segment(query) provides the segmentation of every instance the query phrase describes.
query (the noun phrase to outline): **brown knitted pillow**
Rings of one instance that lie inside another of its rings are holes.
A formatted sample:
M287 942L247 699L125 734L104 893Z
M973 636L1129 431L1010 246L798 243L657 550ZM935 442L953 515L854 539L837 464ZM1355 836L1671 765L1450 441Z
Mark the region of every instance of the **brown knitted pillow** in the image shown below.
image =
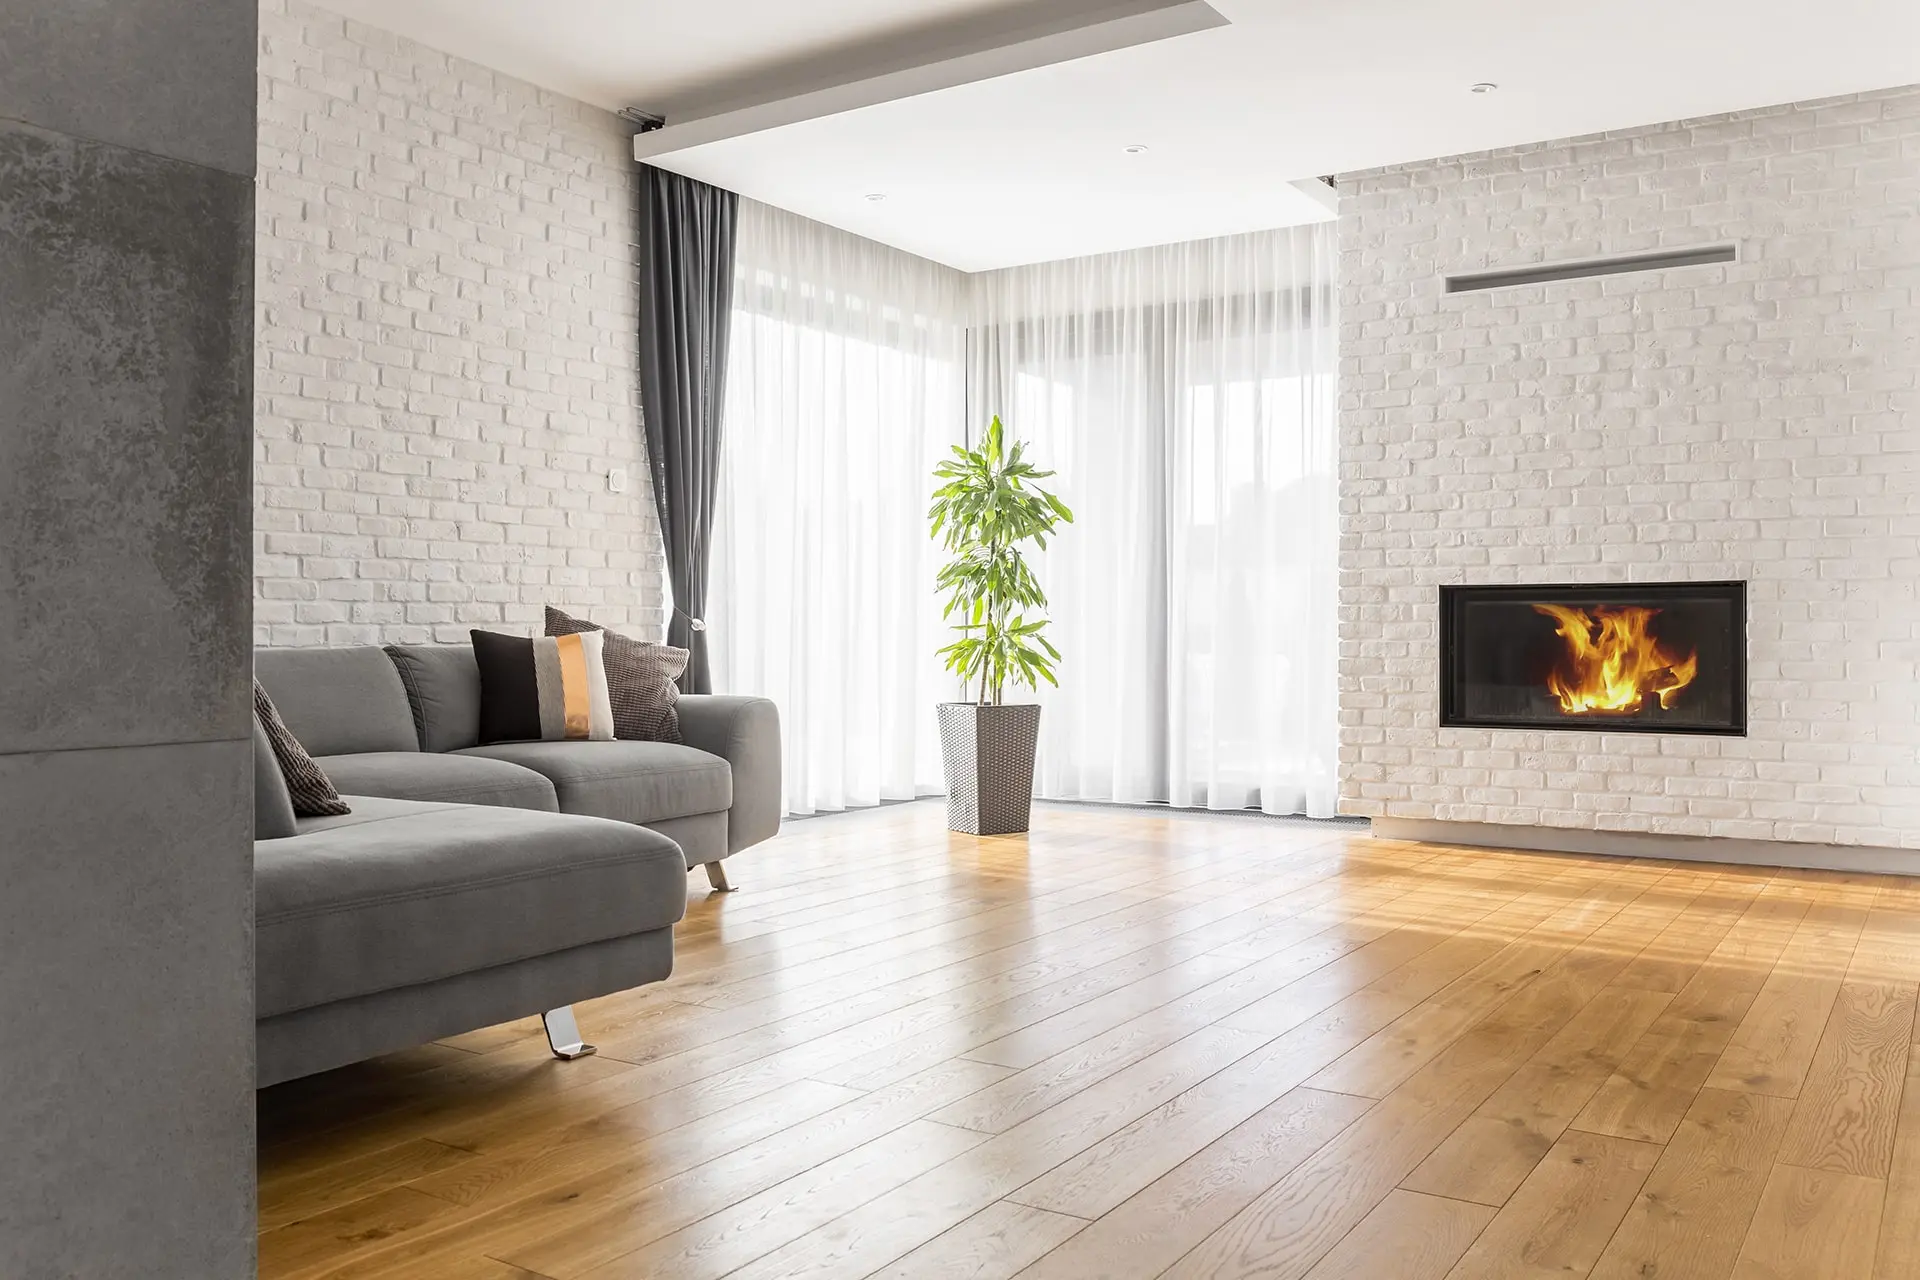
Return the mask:
M690 656L687 650L631 639L547 605L545 612L545 633L550 637L597 630L604 634L603 659L612 708L615 737L620 740L682 742L677 713L677 679L685 670Z
M351 811L329 779L284 723L271 698L256 679L254 683L255 714L268 739L287 786L294 814L307 817L346 815Z

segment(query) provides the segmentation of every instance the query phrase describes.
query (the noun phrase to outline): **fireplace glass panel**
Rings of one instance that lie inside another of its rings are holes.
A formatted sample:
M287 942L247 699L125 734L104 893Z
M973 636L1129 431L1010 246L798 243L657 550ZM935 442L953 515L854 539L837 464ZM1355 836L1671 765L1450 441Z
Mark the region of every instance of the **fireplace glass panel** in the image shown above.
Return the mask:
M1441 588L1441 719L1445 725L1724 734L1745 734L1745 591L1742 582L1611 585L1561 585Z

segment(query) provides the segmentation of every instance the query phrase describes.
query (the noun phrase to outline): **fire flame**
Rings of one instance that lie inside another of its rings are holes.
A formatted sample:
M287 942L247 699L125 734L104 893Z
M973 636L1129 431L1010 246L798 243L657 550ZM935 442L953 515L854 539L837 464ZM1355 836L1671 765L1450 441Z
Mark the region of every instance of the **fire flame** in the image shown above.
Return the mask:
M1566 652L1546 682L1566 714L1640 712L1649 694L1657 698L1661 708L1670 708L1676 695L1694 680L1698 665L1697 649L1680 656L1660 646L1648 626L1661 610L1637 606L1581 608L1534 603L1534 611L1554 619Z

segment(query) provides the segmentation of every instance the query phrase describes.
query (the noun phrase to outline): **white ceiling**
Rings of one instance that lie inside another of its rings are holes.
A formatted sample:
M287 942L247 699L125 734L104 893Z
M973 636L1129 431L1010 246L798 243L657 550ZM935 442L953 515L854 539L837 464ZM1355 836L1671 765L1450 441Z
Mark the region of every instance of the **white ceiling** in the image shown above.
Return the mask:
M712 85L735 82L756 72L933 23L1001 8L1007 0L324 0L325 8L611 110L636 104L665 115L709 99Z
M1872 88L1920 82L1920 2L1901 0L1212 0L1232 25L670 153L654 162L969 271L1288 224L1326 216L1291 179ZM635 103L668 114L796 62L996 7L968 0L328 0L352 16L609 108ZM1474 81L1497 82L1497 93L1469 94Z

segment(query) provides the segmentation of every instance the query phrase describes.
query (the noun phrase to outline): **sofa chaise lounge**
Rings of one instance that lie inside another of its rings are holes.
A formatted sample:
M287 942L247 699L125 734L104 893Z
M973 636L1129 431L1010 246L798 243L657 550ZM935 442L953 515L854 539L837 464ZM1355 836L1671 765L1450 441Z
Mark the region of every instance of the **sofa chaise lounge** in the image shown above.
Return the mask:
M781 809L778 717L772 702L759 698L684 695L677 704L684 742L540 742L479 745L479 671L469 647L436 645L257 651L255 672L287 723L354 810L341 817L295 818L263 735L256 734L256 934L258 1083L263 1086L507 1020L542 1013L557 1056L587 1054L569 1008L574 1002L666 978L672 967L672 926L685 913L687 869L701 864L715 890L729 889L724 859L776 833Z

